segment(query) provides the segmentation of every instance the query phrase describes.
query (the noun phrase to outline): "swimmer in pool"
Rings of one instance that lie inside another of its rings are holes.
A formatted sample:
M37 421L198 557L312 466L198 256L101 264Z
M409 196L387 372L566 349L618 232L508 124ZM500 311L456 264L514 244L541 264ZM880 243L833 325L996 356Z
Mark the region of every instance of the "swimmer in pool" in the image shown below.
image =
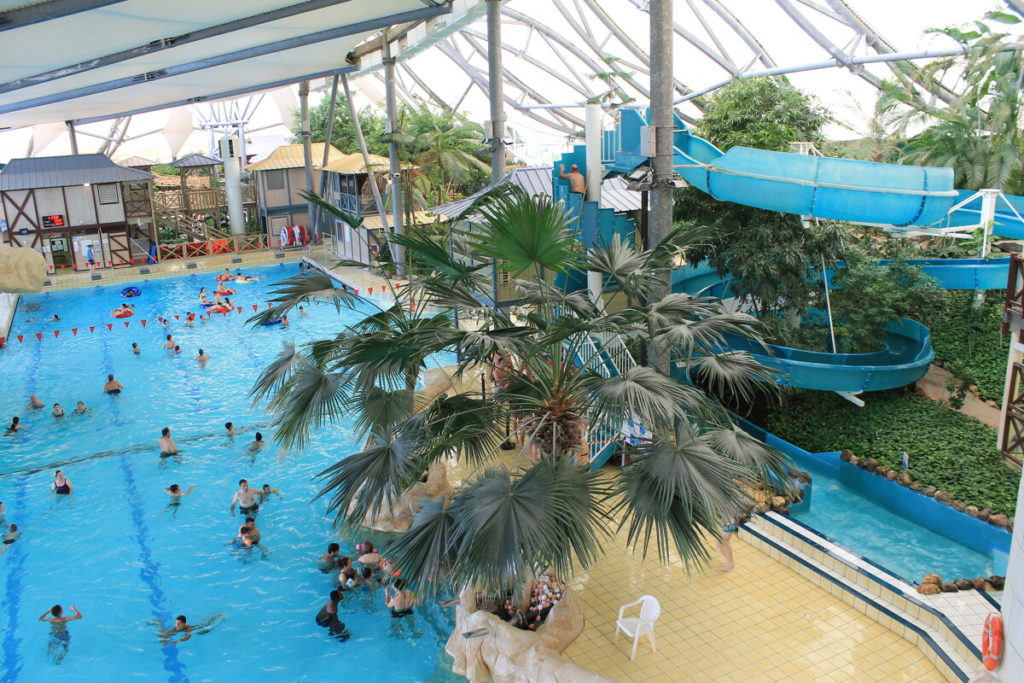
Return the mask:
M159 444L161 452L160 457L167 457L175 455L179 453L175 443L170 436L171 432L169 427L164 427L161 432L161 436L159 440Z
M66 626L66 622L84 618L76 606L72 605L73 616L63 616L63 608L58 604L45 612L39 617L39 621L45 621L51 623L51 630L47 653L53 660L53 664L60 664L67 654L70 643L70 635Z
M247 535L251 542L251 545L259 545L261 540L261 532L256 525L254 517L247 517L245 527L247 530Z
M46 322L57 322L61 321L61 320L57 314L54 314L53 316L47 319L46 318Z
M61 407L59 403L54 403L53 405L52 416L56 418L60 418L65 416L65 410Z
M196 486L193 483L187 490L181 491L179 484L171 484L170 486L165 488L164 491L170 495L172 499L171 505L180 503L181 497L190 494Z
M172 627L164 629L160 629L159 636L164 647L178 644L190 639L193 634L198 635L204 634L209 632L213 629L215 622L223 616L221 613L216 613L205 621L199 624L193 625L187 623L187 619L185 615L176 616L175 623ZM171 639L177 635L182 636L175 640Z
M272 487L268 484L264 484L262 488L264 502L272 495L277 495L279 499L282 499L283 497L278 489Z
M329 596L329 600L320 610L315 618L316 624L327 629L330 636L336 639L340 642L343 642L351 636L344 623L338 617L338 607L343 598L342 592L338 590L332 590Z
M182 351L179 345L175 345L173 351L174 355L180 355Z
M0 556L6 553L10 548L22 534L18 529L17 525L13 523L9 525L8 530L5 534L2 542L2 546L0 546Z
M196 317L194 313L188 311L184 325L190 327L194 326L195 319Z
M45 407L45 404L41 400L40 401L34 393L30 398L28 405L28 408L33 409L41 409Z
M108 381L104 384L103 389L104 393L111 395L115 395L120 394L125 387L119 382L115 380L113 374L108 374Z
M83 401L78 401L75 409L72 413L78 415L85 414L91 412L85 405Z
M233 423L229 421L230 422L226 422L224 426L226 431L226 435L232 438L235 434Z
M54 474L54 480L51 485L51 488L54 494L59 495L71 495L73 491L73 486L69 479L68 479L63 475L61 470L56 470Z
M399 577L392 586L385 587L384 598L385 605L390 609L393 619L403 618L413 614L413 608L416 603L415 597L406 587L405 581Z
M140 355L141 354L141 350L137 342L133 342L131 347L132 353L136 355Z
M304 307L300 306L298 308L298 312L300 316L307 316L309 312L305 310Z
M163 345L163 348L167 350L172 350L176 347L176 343L173 339L173 335L167 333L166 340Z
M210 359L210 356L206 354L204 350L201 347L195 360L203 365Z
M28 431L24 426L20 424L20 418L16 416L12 418L12 422L5 432L4 436L16 434L18 431L23 430Z
M263 436L261 432L256 432L254 440L249 444L248 449L249 452L256 452L260 450L264 447L266 443L263 439Z
M206 292L206 287L201 287L198 297L199 304L205 304L209 303Z
M235 505L238 504L241 514L246 515L252 515L258 512L259 505L263 500L263 492L249 488L248 483L246 479L239 479L239 490L235 493L230 505L230 511L233 517ZM258 496L259 501L255 500Z
M340 547L338 543L333 542L328 545L326 553L319 558L317 565L321 572L325 574L340 568Z
M288 327L290 324L289 320L286 314L282 317L281 326L284 327Z

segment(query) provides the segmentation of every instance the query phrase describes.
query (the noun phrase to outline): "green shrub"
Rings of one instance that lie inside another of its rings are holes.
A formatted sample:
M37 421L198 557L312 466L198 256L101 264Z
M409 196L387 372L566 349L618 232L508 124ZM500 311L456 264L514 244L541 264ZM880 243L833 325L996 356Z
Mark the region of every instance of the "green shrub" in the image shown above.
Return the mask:
M1009 345L1009 335L1001 335L1002 299L996 295L989 295L980 309L971 308L972 291L943 291L936 305L911 315L929 327L936 356L951 373L968 384L976 384L981 396L1001 403Z
M981 509L990 508L992 512L1013 515L1020 475L1002 462L996 446L996 431L984 424L937 403L898 390L889 392L873 392L863 395L866 407L858 408L837 395L823 392L796 391L788 394L787 405L775 409L765 420L765 428L782 438L812 452L824 452L848 449L859 457L872 457L888 467L900 468L901 453L906 452L910 455L910 474L916 482L948 491L954 499Z

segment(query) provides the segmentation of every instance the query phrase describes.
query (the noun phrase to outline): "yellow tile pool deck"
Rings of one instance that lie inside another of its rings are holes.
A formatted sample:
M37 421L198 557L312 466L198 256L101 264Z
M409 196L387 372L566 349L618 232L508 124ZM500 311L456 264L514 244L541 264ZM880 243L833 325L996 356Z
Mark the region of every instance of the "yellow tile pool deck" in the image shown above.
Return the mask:
M718 570L719 556L713 548L714 561L708 568L694 568L689 575L680 560L663 567L654 556L644 561L626 550L624 533L606 543L606 554L588 574L581 573L572 584L583 602L587 627L564 654L576 663L620 681L752 682L943 681L943 677L918 648L739 538L732 539L737 567L728 573ZM646 593L657 597L663 610L656 624L657 652L652 652L647 638L641 639L635 663L628 660L633 641L620 634L620 642L614 644L614 622L620 605L631 602Z

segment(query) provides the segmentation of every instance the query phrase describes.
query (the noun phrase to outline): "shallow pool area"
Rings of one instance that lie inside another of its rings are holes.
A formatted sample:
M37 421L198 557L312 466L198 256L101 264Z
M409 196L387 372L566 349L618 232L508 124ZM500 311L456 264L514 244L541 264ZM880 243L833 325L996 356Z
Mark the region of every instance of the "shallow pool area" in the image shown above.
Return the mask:
M266 280L238 286L232 301L243 310L185 327L185 313L199 310L195 297L200 287L215 288L214 273L131 283L141 288L134 317L117 321L108 312L123 302L121 285L23 296L6 347L0 350L5 390L0 397L0 417L20 416L26 430L0 438L0 499L6 506L6 524L16 523L23 534L0 558L0 627L4 630L0 666L2 681L163 680L324 681L337 676L402 681L449 680L440 654L451 627L450 614L435 604L421 605L412 619L392 620L382 602L382 592L347 594L340 615L353 635L346 643L335 642L313 620L336 581L316 569L315 561L335 537L323 501L316 501L316 474L339 458L358 449L349 419L316 432L304 452L282 454L272 444L252 455L246 451L257 429L271 439L267 416L247 397L254 378L279 353L283 341L301 342L324 337L361 314L314 303L305 315L293 314L289 328L246 326L245 320L268 299L268 284L299 271L295 263L245 270ZM282 492L262 505L257 520L266 550L235 550L228 545L242 520L228 510L240 477L257 486L268 483ZM49 627L37 619L55 603L80 609L85 618L69 623L70 652L59 667L46 656ZM168 626L179 613L195 624L219 612L224 617L212 631L173 647L160 647L153 618ZM49 492L55 466L61 468L74 485L74 495L64 498ZM182 454L161 459L158 440L167 425ZM173 483L196 488L173 507L163 489ZM119 397L101 393L108 372L126 386ZM178 356L161 348L169 332L183 350ZM47 406L31 412L25 405L35 393ZM226 437L223 423L230 420L245 431ZM60 419L49 414L55 401L68 412ZM194 360L201 346L211 358L204 366ZM90 412L71 414L80 399ZM56 315L61 322L27 322ZM169 319L167 331L156 318Z

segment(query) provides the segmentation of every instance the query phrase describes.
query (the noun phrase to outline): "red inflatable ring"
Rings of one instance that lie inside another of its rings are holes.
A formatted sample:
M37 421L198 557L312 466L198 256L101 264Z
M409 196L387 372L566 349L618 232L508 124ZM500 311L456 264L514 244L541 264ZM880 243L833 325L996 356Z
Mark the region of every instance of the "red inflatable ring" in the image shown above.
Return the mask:
M135 313L134 309L128 309L118 308L111 311L111 315L116 318L125 318L133 316Z

